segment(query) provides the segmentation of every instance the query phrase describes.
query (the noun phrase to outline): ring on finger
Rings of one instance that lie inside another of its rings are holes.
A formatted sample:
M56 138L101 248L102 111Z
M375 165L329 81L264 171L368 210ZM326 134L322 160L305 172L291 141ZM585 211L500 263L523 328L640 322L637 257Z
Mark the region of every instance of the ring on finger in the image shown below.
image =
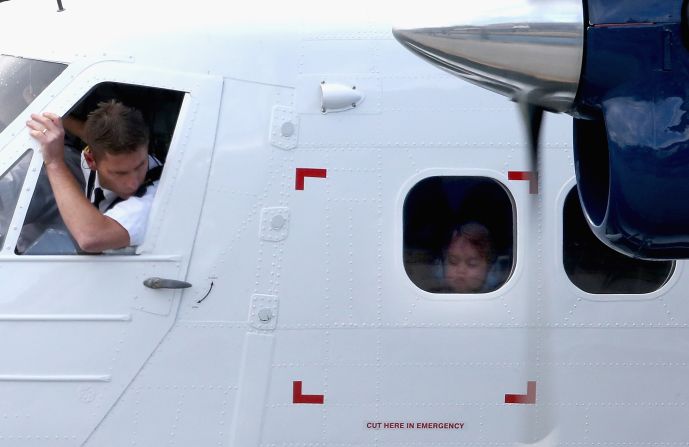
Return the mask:
M42 134L44 134L45 135L48 130L46 127L44 130L43 128Z

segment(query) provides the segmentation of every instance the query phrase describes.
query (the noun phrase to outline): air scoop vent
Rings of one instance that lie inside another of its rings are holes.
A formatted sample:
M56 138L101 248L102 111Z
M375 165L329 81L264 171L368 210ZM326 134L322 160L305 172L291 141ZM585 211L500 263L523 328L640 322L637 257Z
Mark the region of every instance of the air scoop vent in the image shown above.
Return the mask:
M549 1L523 0L502 0L491 4L497 6L492 12L474 13L465 9L466 17L458 16L454 24L440 23L447 20L448 11L439 11L436 23L420 23L395 29L393 33L399 41L413 52L466 80L515 100L558 112L566 112L572 109L581 73L584 44L584 27L583 8L581 0L553 0Z

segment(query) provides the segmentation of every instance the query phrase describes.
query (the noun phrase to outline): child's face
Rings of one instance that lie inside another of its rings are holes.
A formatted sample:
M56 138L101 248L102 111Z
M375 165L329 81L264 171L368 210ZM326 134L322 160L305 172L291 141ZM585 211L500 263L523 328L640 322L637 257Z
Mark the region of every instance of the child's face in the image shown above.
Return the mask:
M488 269L488 263L486 258L482 256L476 248L464 237L460 236L451 243L448 249L444 267L445 279L448 285L452 288L455 293L475 293L480 291L485 281Z

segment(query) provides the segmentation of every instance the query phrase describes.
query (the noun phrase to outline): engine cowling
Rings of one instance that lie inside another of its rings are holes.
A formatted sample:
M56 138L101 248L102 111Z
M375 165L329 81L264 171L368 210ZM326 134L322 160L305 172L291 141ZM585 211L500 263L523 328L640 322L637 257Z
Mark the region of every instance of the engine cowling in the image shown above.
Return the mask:
M689 54L685 47L681 0L644 1L617 1L589 0L585 60L575 107L574 141L577 178L581 200L592 229L599 238L610 246L633 256L652 259L689 258L689 206L684 206L684 198L689 196L689 68Z

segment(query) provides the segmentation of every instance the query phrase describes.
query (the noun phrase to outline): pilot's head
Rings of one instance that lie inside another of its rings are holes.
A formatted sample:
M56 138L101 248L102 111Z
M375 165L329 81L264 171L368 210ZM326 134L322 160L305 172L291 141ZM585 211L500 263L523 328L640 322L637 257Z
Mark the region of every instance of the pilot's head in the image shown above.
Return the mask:
M112 101L99 103L98 107L90 113L85 124L84 132L86 141L90 150L85 152L85 158L90 168L97 171L101 187L115 192L119 197L126 199L133 195L143 183L148 169L148 155L149 131L141 113L137 110L126 106L116 101Z
M452 237L445 254L444 265L444 278L447 286L455 293L479 293L485 284L487 274L493 261L493 245L490 233L486 227L476 222L470 222L462 225L453 232Z

